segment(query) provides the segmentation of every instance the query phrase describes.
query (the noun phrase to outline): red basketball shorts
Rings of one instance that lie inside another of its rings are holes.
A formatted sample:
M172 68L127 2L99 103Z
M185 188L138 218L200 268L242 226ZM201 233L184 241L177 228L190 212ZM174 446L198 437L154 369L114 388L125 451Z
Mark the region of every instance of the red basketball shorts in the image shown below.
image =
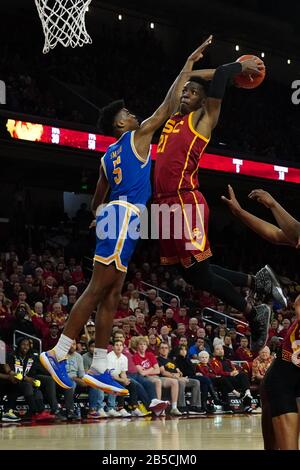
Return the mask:
M180 263L185 267L190 267L196 261L201 262L212 255L208 238L207 236L208 232L209 210L207 203L203 195L199 191L183 191L176 195L161 195L155 202L155 209L158 213L156 219L158 226L158 233L160 244L160 254L161 264L168 265Z

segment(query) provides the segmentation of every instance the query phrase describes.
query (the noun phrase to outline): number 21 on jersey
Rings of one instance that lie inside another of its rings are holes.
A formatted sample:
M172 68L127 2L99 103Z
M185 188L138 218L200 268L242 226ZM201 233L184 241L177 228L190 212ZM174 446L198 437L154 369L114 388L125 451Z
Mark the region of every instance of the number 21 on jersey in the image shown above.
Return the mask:
M165 125L165 126L160 137L157 149L157 153L164 153L168 138L171 133L176 134L180 132L180 128L184 123L184 121L182 120L176 123L176 121L169 119Z

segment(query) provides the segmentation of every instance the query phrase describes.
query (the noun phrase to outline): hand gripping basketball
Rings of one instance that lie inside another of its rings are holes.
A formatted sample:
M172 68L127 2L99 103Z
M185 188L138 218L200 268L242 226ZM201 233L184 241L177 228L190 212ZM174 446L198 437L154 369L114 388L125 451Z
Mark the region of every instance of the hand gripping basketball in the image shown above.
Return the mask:
M237 63L238 62L242 63L243 71L239 74L234 77L234 84L238 87L247 89L251 89L255 88L261 84L264 80L266 71L264 63L261 59L253 55L244 55L237 59Z

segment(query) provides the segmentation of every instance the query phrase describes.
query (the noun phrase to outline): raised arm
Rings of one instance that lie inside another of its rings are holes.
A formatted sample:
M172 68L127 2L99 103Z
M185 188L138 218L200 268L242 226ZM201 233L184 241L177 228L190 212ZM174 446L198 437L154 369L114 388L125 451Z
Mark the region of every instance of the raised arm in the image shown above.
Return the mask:
M174 83L171 88L170 102L169 107L169 115L175 113L178 109L181 95L183 88L185 84L189 78L195 76L203 78L205 80L211 80L215 72L215 69L211 69L193 70L194 64L200 60L203 56L203 53L208 46L212 43L213 37L211 34L187 59L187 60L179 75Z
M236 198L233 188L228 184L228 189L229 197L222 196L221 200L222 199L227 205L233 214L252 230L260 236L265 239L271 243L281 245L285 245L296 246L288 238L283 231L278 227L272 224L257 217L243 209Z
M300 248L300 222L295 219L267 192L261 189L255 189L249 194L249 198L255 200L260 203L264 205L271 210L278 224L284 233L286 237L290 240L290 244L296 248Z
M157 129L159 129L173 112L177 111L181 92L184 85L188 77L190 76L194 63L203 57L203 52L208 45L211 44L212 36L211 36L189 56L182 70L170 88L163 102L155 112L150 117L143 121L139 129L135 133L134 143L138 153L142 156L148 155L149 148L153 135ZM195 71L198 75L209 80L213 75L214 71L212 68L207 70L201 70Z
M234 76L241 72L248 74L256 75L260 74L260 62L256 59L249 59L242 62L235 62L219 66L216 70L211 83L206 102L206 117L208 118L210 130L213 130L218 121L222 102L227 85Z

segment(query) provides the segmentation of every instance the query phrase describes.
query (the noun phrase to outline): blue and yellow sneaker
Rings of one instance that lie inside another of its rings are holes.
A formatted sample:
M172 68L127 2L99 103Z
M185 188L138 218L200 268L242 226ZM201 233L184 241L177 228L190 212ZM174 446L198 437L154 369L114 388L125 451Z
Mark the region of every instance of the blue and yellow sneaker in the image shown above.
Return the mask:
M47 370L58 385L65 389L69 389L73 387L74 383L69 377L67 373L66 366L66 360L58 361L53 350L41 353L40 357L40 361L43 366Z
M88 385L94 388L97 388L108 394L112 394L125 396L128 395L128 390L123 387L120 383L114 380L111 374L110 370L106 370L105 372L101 374L93 369L89 369L91 370L87 371L82 380Z

